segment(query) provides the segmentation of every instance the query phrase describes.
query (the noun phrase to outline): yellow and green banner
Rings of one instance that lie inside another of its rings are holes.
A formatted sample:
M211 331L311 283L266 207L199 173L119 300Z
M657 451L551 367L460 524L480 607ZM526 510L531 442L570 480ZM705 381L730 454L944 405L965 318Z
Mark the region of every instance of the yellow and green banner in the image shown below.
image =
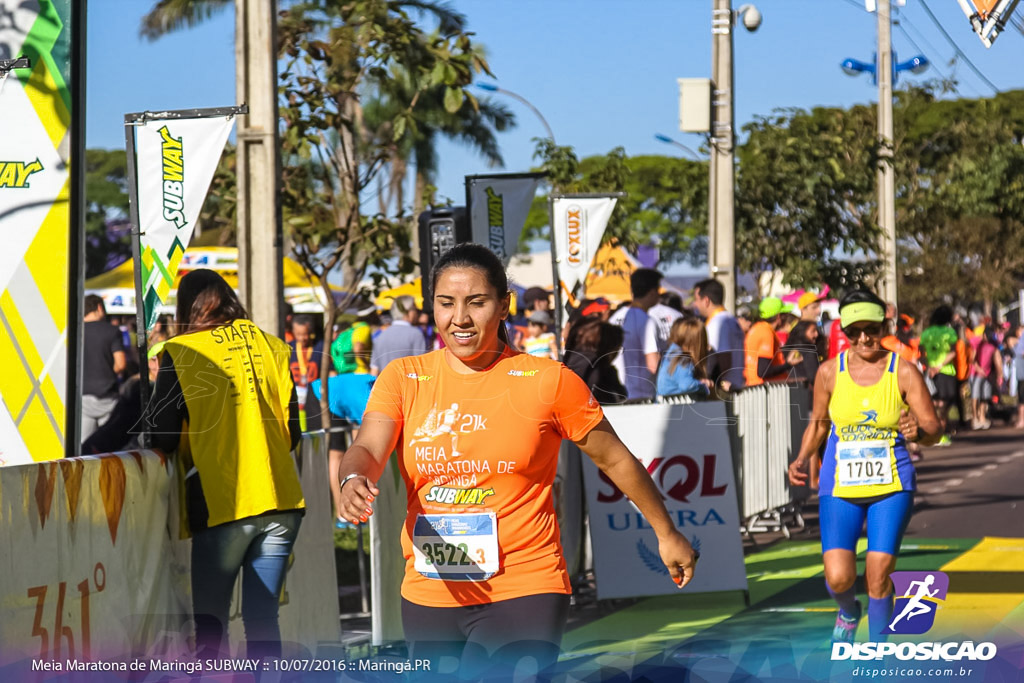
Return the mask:
M0 418L0 465L57 459L65 456L68 361L68 321L69 291L77 295L77 288L70 286L72 271L71 254L71 156L76 147L72 138L72 0L0 0L0 169Z

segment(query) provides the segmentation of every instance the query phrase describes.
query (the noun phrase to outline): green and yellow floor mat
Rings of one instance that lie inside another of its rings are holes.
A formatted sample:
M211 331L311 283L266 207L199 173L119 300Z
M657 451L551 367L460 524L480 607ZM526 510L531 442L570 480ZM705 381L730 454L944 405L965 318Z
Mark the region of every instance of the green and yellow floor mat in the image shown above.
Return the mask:
M569 681L680 681L899 680L1024 681L1024 539L987 538L979 539L910 539L903 544L896 571L943 571L950 577L947 598L940 604L932 627L923 635L890 637L894 643L949 642L994 642L998 654L989 661L907 660L888 654L879 659L833 661L830 638L837 611L824 586L820 544L817 540L783 542L746 558L750 605L741 592L672 595L648 598L566 633L560 667ZM866 603L863 577L866 541L858 547L858 596ZM866 617L858 630L858 642L868 641Z

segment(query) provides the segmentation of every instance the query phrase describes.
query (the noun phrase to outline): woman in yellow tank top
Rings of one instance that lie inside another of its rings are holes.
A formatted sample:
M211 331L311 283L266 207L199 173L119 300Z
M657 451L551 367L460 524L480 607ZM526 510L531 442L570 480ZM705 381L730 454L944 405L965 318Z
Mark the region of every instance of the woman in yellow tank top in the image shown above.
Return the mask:
M833 642L852 642L863 610L853 591L856 578L856 545L866 521L867 531L866 581L868 594L869 633L873 641L884 640L894 602L890 576L895 566L900 543L912 510L915 475L905 444L913 440L929 446L941 436L941 426L920 371L880 345L887 324L885 303L870 291L858 290L846 295L840 305L840 323L851 345L849 350L823 364L816 376L812 417L805 431L798 456L789 467L789 482L795 486L807 485L807 464L828 437L819 483L819 509L826 587L841 608L833 632Z

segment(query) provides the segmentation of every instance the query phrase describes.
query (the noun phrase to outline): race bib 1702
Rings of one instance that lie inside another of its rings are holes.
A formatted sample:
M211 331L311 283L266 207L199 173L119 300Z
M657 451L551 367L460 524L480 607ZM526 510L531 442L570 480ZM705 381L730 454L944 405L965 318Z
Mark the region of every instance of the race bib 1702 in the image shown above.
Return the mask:
M883 440L839 442L836 448L838 484L842 487L891 484L893 479L890 442Z

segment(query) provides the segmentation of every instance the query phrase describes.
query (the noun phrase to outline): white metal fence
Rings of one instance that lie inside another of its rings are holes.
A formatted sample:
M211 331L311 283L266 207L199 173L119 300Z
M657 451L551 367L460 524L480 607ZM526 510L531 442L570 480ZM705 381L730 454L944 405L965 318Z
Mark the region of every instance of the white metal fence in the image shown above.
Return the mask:
M806 387L783 384L766 384L745 389L735 394L730 404L738 442L733 450L734 466L737 473L741 517L745 520L744 529L747 534L762 531L780 530L788 536L789 528L785 520L788 514L794 523L802 529L803 521L799 513L800 503L811 494L808 487L790 487L787 477L788 466L797 455L811 405L810 391Z

